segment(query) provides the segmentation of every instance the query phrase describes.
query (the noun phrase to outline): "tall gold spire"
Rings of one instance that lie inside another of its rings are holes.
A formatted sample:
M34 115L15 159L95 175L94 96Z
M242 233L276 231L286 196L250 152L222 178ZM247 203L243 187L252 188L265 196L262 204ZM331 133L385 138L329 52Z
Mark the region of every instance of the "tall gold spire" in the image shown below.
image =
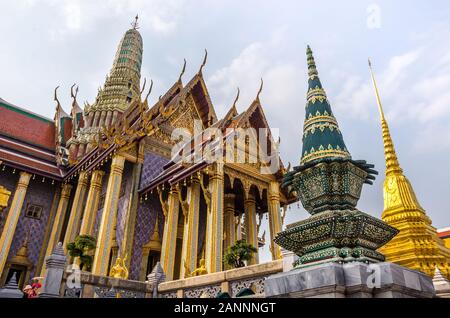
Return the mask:
M438 237L436 229L432 226L432 222L418 201L411 184L404 174L399 164L387 123L384 114L375 78L369 60L369 66L381 119L382 132L386 164L386 176L383 187L384 209L382 216L383 221L399 230L399 234L383 247L378 250L383 253L388 261L400 264L415 270L419 270L433 276L436 265L450 279L450 249L446 248L442 240Z
M386 122L382 106L378 90L375 78L373 72L370 60L368 62L372 80L375 92L381 120L382 132L384 147L385 156L386 164L386 176L398 173L402 174L403 172L399 164L393 143L387 122Z

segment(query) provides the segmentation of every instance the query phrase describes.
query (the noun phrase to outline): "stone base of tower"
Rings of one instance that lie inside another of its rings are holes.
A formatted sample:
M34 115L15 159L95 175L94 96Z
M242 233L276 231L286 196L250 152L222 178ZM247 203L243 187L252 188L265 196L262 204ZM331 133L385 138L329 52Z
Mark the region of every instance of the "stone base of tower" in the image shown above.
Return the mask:
M416 271L391 263L386 262L371 264L357 262L348 264L329 263L314 265L285 272L268 277L265 282L265 297L288 298L431 298L435 296L435 290L431 278L422 272Z

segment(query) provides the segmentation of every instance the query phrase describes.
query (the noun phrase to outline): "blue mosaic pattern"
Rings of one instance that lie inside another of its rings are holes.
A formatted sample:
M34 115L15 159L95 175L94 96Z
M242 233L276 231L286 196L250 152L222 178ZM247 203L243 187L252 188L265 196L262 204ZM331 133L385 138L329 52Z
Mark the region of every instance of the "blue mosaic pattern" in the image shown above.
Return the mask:
M9 254L8 259L16 255L16 254L24 242L27 233L29 230L28 254L28 258L34 265L31 271L31 277L35 276L36 267L42 247L45 231L49 216L53 199L57 186L47 182L42 183L40 179L36 178L35 180L30 180L30 181L22 209ZM43 208L40 220L36 219L25 217L26 208L29 203L42 206Z
M140 203L138 207L136 219L136 224L133 243L133 251L131 261L129 279L135 280L139 280L139 275L142 257L142 246L148 243L153 233L156 222L157 215L159 219L159 230L160 238L161 240L164 226L164 218L158 198L153 197Z
M142 169L141 177L140 188L141 189L145 187L156 177L163 171L163 166L169 161L167 158L148 152L144 156L144 161Z
M121 251L122 242L123 240L126 223L126 216L130 202L130 195L132 183L132 170L133 172L132 164L126 163L125 165L122 182L123 190L121 188L121 193L123 193L119 199L117 215L116 232L116 241L118 245L119 251Z

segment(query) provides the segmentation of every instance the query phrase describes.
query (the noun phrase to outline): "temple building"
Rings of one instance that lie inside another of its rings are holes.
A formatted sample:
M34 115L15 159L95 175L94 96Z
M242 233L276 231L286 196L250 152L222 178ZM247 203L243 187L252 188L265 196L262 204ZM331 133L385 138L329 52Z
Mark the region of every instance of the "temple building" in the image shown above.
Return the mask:
M186 85L182 81L184 70L166 93L153 105L149 105L147 98L151 91L144 93L146 80L141 87L141 70L143 44L136 20L120 41L111 70L93 103L80 107L77 101L78 87L71 86L72 105L69 113L64 111L55 88L56 113L54 119L48 119L0 99L0 286L6 283L15 272L19 285L45 273L45 260L61 241L67 255L67 246L81 234L96 238L96 246L90 271L96 275L108 276L117 259L121 258L127 270L128 279L144 281L159 260L168 281L190 276L200 266L207 273L222 271L224 250L240 238L257 247L268 243L274 260L281 258L279 245L266 242L260 227L264 214L269 224L271 242L282 226L281 209L295 199L280 188L280 181L285 171L279 157L277 140L272 137L258 94L245 111L239 113L234 102L223 119L217 118L202 72L207 56L198 71ZM242 154L242 160L207 160L204 153L235 159L236 154ZM184 156L174 156L173 149L179 144ZM263 144L268 150L265 160L258 153ZM260 258L256 252L249 264L257 264ZM71 263L80 263L79 259L70 259ZM196 157L190 163L186 157ZM228 149L231 139L233 148Z
M386 167L383 190L384 202L384 210L382 214L383 221L399 230L399 234L392 239L389 243L378 250L385 255L387 260L415 270L421 271L433 277L437 267L444 276L450 279L450 252L449 245L443 242L446 237L445 232L441 236L433 226L432 222L419 202L410 182L404 174L398 160L387 122L383 110L375 78L369 60L369 65L380 115Z

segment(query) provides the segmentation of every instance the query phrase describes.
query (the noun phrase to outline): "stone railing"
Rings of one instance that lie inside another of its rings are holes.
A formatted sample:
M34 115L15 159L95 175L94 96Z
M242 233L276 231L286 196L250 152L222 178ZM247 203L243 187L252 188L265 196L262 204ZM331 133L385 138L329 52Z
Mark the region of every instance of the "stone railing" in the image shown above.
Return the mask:
M201 297L208 298L214 298L220 293L228 293L231 297L235 297L239 292L245 288L251 288L255 294L253 297L264 297L264 282L267 277L273 274L278 273L283 271L283 262L280 260L265 263L209 274L173 281L158 284L158 296L164 298L197 298Z
M125 280L111 277L94 275L88 272L78 271L66 271L63 276L60 293L61 297L70 298L91 298L95 297L100 298L151 298L153 290L151 284L145 282L129 280Z

